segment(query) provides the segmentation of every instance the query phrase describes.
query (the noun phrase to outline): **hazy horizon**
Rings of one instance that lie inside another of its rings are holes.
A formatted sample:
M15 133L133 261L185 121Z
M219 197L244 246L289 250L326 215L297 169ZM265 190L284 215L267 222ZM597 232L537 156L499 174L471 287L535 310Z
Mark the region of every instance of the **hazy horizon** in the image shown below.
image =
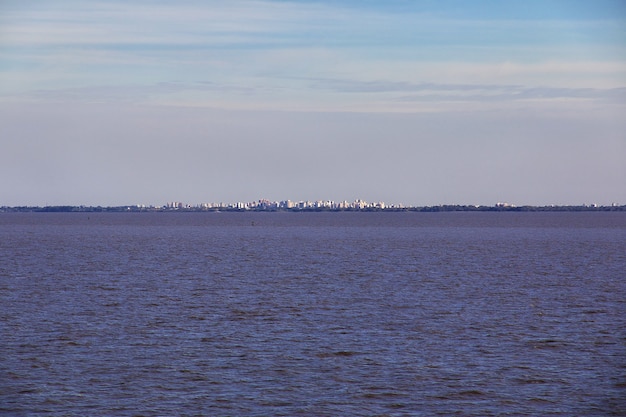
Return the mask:
M417 206L448 204L493 205L500 201L520 205L626 205L626 4L619 1L532 1L521 3L482 1L314 1L256 0L156 2L105 0L86 3L74 0L27 3L9 0L0 4L0 206L88 205L112 206L131 204L162 205L172 200L190 203L272 200L365 200Z

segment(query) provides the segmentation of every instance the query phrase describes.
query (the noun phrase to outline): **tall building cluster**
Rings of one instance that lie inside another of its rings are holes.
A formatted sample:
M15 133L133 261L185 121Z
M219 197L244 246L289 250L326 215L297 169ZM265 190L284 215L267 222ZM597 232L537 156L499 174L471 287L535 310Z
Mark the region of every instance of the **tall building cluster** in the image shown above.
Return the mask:
M180 202L169 202L162 208L170 210L192 209L215 210L223 209L236 210L306 210L317 209L340 210L361 210L372 209L379 210L404 208L404 205L390 204L383 202L368 202L358 199L352 202L344 201L338 202L331 200L303 201L293 201L289 200L277 201L272 201L264 199L250 202L224 203L202 203L194 206Z

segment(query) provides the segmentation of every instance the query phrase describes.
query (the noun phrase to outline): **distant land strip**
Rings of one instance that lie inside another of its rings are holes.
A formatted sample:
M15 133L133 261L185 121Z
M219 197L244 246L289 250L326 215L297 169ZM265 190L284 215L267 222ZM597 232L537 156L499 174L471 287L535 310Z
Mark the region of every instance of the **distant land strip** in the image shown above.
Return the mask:
M276 204L259 204L251 206L243 206L235 204L209 206L203 205L172 205L156 206L134 205L108 206L81 206L64 205L42 206L0 206L0 213L19 212L340 212L344 211L351 212L508 212L531 212L600 211L604 212L611 211L626 211L626 205L547 205L542 206L528 205L519 206L500 203L492 206L480 205L446 205L424 206L410 206L350 205L345 207L317 205L297 205L289 207Z

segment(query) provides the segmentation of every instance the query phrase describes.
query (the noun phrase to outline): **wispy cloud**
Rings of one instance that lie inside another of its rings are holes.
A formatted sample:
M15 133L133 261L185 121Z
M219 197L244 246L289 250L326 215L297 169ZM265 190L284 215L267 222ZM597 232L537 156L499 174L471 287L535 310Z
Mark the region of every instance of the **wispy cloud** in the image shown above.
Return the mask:
M317 79L312 81L313 88L322 88L342 93L417 93L412 95L398 97L405 101L426 99L475 101L476 100L498 100L549 99L574 98L581 99L626 99L626 87L602 89L596 88L567 88L545 87L530 87L518 85L478 84L452 84L418 83L387 81L362 81L334 79Z
M320 19L330 23L334 19L326 14L324 7L312 5L303 6L287 3L237 0L233 1L213 1L202 5L196 2L158 3L151 4L114 1L103 1L86 3L78 2L43 3L43 7L16 7L5 10L1 19L4 27L2 31L5 42L19 46L68 46L112 47L131 46L144 47L157 46L165 48L184 45L188 47L203 45L248 45L252 47L260 43L291 44L293 40L278 35L303 32L297 28L313 28Z
M620 36L620 21L606 19L597 21L513 19L507 18L487 19L476 16L463 18L422 10L418 7L403 9L388 7L366 8L339 2L301 2L258 0L221 0L204 2L186 1L171 3L160 2L96 1L87 3L75 1L42 2L30 6L15 2L2 6L1 17L3 42L21 47L34 46L88 46L92 47L135 46L139 47L158 46L164 48L178 46L195 47L202 46L257 47L261 45L274 47L293 46L341 46L362 47L422 45L477 47L505 45L510 48L523 45L544 46L556 43L563 45L575 40L578 45Z
M189 84L170 82L162 82L152 85L100 85L83 87L60 89L45 89L32 91L26 97L39 100L67 102L68 101L98 102L103 103L130 102L144 102L153 100L159 97L169 96L190 91L232 91L245 92L249 90L243 87L230 87L209 82L205 82Z
M176 96L178 100L219 105L219 100L234 102L240 96L264 93L266 102L307 103L314 101L332 106L339 100L345 105L353 94L369 93L363 107L374 108L384 101L449 100L497 100L544 99L548 97L601 99L610 97L621 99L620 88L626 85L626 65L619 51L625 51L624 36L617 28L624 18L585 20L568 18L514 19L509 16L462 15L400 2L362 7L352 2L309 1L231 0L164 2L97 1L88 3L75 0L33 3L10 2L0 5L0 96L67 99L142 100ZM210 80L220 97L201 95L203 80Z

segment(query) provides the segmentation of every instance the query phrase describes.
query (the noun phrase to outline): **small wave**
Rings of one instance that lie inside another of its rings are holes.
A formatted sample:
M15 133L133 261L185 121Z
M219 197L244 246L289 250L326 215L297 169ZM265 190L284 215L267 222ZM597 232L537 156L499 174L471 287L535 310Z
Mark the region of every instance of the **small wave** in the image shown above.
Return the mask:
M319 358L340 357L350 357L358 354L357 352L349 351L337 351L335 352L322 352L315 355Z
M537 340L530 340L526 342L535 349L556 349L564 347L568 344L563 341L555 339L539 339Z
M386 392L375 393L369 392L362 395L363 398L368 398L372 399L377 398L382 398L401 397L405 395L395 392L384 391Z
M514 382L521 385L544 384L548 383L549 382L545 380L540 378L517 378L513 380L515 381Z
M553 403L555 402L544 398L533 397L528 399L528 402L535 403Z
M457 395L463 397L467 397L482 396L486 395L485 393L479 390L473 389L471 390L466 390L458 392Z

